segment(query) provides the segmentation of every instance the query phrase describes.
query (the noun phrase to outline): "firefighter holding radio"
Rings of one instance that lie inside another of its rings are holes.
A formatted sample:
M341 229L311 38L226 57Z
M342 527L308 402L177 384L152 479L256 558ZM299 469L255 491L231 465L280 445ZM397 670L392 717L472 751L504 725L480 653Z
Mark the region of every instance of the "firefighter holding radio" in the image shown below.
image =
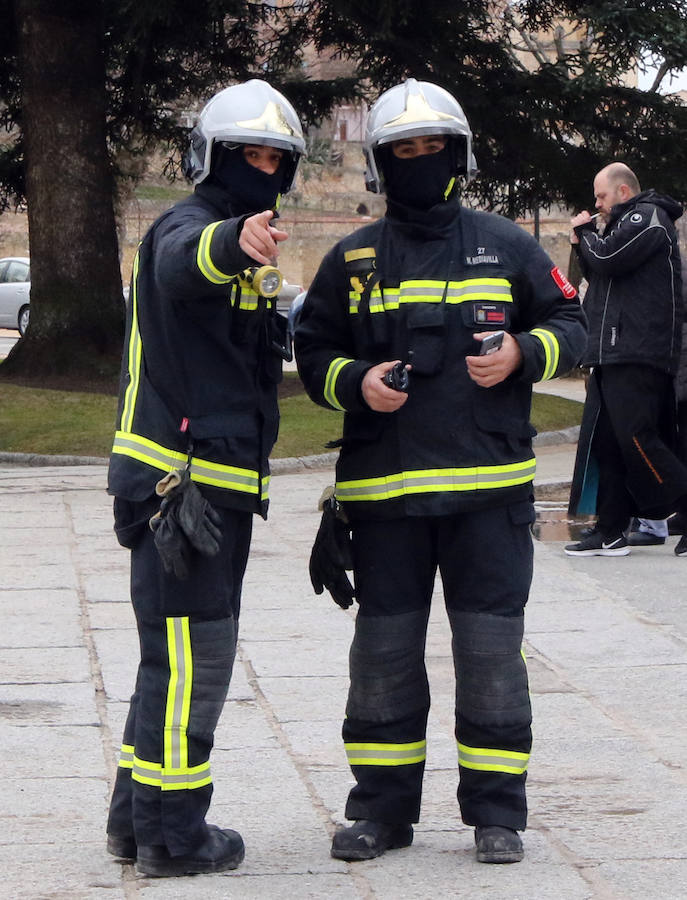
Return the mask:
M202 110L185 159L185 172L195 186L193 194L160 216L143 239L135 260L129 301L118 418L107 487L114 497L115 529L120 543L131 549L131 594L140 638L141 660L129 710L108 822L108 850L114 855L135 860L138 872L158 876L212 872L236 867L244 857L244 844L238 832L205 823L213 787L209 761L214 732L228 689L235 653L242 581L249 548L253 514L267 515L270 454L278 429L277 384L280 379L286 321L281 322L273 301L282 280L273 263L287 234L274 224L279 198L291 188L305 146L299 119L288 100L264 81L254 80L219 91Z
M459 769L458 799L463 821L474 828L479 862L517 862L524 856L520 835L526 824L525 782L531 743L531 713L522 643L524 610L531 582L534 460L529 419L532 383L568 372L584 350L587 328L575 291L532 237L507 219L460 206L457 180L473 170L472 133L460 104L439 86L411 79L386 91L370 109L365 140L368 189L387 194L386 216L346 237L326 255L306 297L295 339L300 374L313 401L345 413L333 495L322 499L323 516L311 557L311 576L316 593L326 587L343 608L359 603L350 658L350 685L342 738L356 783L349 794L345 814L354 824L336 831L331 855L347 860L368 859L413 843L413 824L419 820L430 697L424 659L425 637L436 570L442 575L457 680L456 729Z

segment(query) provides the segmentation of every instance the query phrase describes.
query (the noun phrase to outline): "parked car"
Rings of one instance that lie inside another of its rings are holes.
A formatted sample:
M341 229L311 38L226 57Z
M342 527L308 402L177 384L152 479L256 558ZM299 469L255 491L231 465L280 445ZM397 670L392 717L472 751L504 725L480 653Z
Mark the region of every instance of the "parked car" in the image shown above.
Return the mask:
M302 285L292 284L284 280L277 298L276 308L278 312L287 315L292 302L298 294L303 291Z
M30 264L28 258L20 257L9 257L0 259L0 327L16 330L23 336L29 324L30 280Z
M292 301L288 313L288 332L292 342L295 335L295 331L299 321L302 309L307 293L305 290L301 290Z

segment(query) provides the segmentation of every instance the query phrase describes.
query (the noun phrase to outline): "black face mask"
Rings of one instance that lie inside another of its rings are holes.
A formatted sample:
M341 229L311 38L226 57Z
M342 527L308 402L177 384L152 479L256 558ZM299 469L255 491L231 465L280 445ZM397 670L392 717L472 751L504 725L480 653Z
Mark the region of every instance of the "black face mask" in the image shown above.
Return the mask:
M383 163L387 195L396 202L417 209L426 210L445 200L445 194L452 176L449 148L445 146L440 152L404 159L398 158L389 150Z
M275 174L266 174L245 160L243 153L243 146L238 146L235 150L218 145L213 150L212 179L228 193L231 203L232 212L236 215L244 215L248 213L258 213L274 207L283 184L285 162L283 157Z

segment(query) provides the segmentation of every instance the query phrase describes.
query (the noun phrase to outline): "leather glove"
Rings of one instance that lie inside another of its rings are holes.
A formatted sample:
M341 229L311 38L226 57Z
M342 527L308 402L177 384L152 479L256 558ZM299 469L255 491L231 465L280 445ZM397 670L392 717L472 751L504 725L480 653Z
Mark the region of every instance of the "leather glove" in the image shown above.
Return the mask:
M150 521L150 527L155 533L155 544L161 556L165 571L174 573L180 579L188 577L188 562L193 549L205 556L212 557L219 552L221 537L221 517L202 495L191 479L188 471L173 470L156 484L156 493L163 498L159 511Z
M189 573L189 565L192 549L178 521L176 507L170 504L164 510L160 509L149 521L149 525L154 534L154 542L162 563L165 572L172 575L181 580L185 580Z
M311 583L316 594L322 594L325 587L329 591L333 599L341 608L346 609L351 606L356 593L345 571L353 569L350 528L344 514L333 495L333 488L327 488L320 499L318 506L322 511L322 517L311 553L309 567Z

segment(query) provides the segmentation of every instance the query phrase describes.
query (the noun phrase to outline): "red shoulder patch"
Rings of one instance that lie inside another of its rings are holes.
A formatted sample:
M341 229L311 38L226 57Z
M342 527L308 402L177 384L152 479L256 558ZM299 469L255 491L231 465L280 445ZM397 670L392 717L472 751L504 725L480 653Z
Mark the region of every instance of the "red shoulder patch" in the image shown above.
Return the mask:
M566 299L573 299L577 294L575 287L571 284L561 270L556 266L554 266L551 271L551 275L556 284Z

